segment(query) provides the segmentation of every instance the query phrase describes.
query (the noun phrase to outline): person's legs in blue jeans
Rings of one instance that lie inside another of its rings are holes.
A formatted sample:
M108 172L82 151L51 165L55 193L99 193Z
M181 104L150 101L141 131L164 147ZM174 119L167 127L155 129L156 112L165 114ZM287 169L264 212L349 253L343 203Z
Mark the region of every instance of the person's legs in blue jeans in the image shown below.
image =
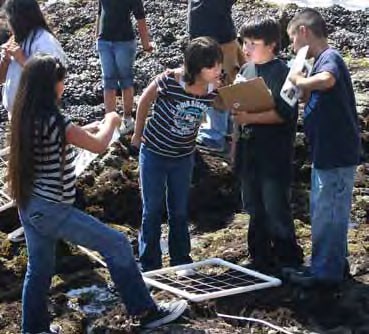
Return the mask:
M56 240L52 237L41 235L34 226L28 223L27 218L25 221L21 218L26 238L28 257L27 271L24 280L22 296L22 333L40 333L49 331L50 320L48 310L48 293L50 286L52 277L54 273L55 259L55 250Z
M167 193L166 200L168 212L169 234L169 243L170 265L174 266L182 264L191 263L192 259L190 255L191 248L190 237L188 227L188 201L194 163L194 156L190 155L182 158L172 158L168 172L167 187Z
M24 310L22 322L23 326L23 332L36 333L49 330L49 322L47 312L47 295L53 270L54 249L56 240L63 239L84 246L101 253L104 257L114 282L130 315L139 315L156 307L143 281L137 266L129 243L123 234L110 228L96 219L67 204L49 202L40 198L33 197L25 209L19 211L25 230L29 260L24 286L23 298Z
M283 267L299 267L303 262L303 252L301 248L297 243L294 224L290 206L290 175L283 175L282 171L279 175L262 175L260 182L261 183L262 201L264 205L266 225L273 245L273 256L277 262L278 266Z
M103 256L109 270L112 279L126 307L127 311L130 315L141 315L146 311L155 309L155 304L150 295L146 287L134 257L131 246L125 235L109 227L93 217L86 214L72 207L71 214L61 229L57 232L57 236L62 239L81 245L98 252Z
M250 258L254 265L258 267L266 267L271 263L272 251L271 238L266 223L265 209L262 200L262 195L261 186L258 173L257 172L255 166L251 165L247 168L244 166L240 177L241 185L241 192L243 207L250 214L247 238L248 250Z
M132 113L134 96L133 79L133 68L136 52L136 48L137 44L135 39L130 41L118 42L114 42L114 51L115 61L118 71L118 78L119 86L122 91L123 106L124 116L129 117Z
M145 145L141 145L139 158L140 174L140 182L142 201L142 223L139 235L139 253L140 261L142 265L143 271L148 271L161 268L162 264L160 244L161 228L162 218L164 206L165 188L167 177L167 158L161 156L148 150Z
M114 48L114 42L98 39L96 44L99 57L100 61L103 80L104 96L104 100L105 112L110 112L116 110L116 89L118 89L118 83L119 75L117 66L115 61Z
M346 265L347 247L347 235L350 218L353 185L354 185L355 166L324 170L313 168L312 173L311 200L312 249L311 274L318 279L339 282L344 278L344 273Z
M119 88L124 89L129 87L133 87L133 81L134 77L133 68L135 57L137 44L135 39L130 41L120 42L114 42L114 57L115 61L118 71L118 76Z
M216 148L221 151L225 149L225 137L227 133L228 127L228 119L229 115L228 112L221 111L213 108L209 108L207 115L207 122L209 123L209 127L203 127L205 126L200 127L197 138L197 142L205 146L209 146L209 148Z

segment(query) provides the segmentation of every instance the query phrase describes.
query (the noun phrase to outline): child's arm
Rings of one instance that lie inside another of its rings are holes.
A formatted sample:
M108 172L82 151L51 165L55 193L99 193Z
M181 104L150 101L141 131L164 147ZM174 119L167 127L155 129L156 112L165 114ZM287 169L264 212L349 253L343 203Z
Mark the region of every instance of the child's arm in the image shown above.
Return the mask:
M141 40L141 41L143 48L144 51L150 52L154 49L153 48L150 42L148 30L146 20L144 19L141 19L137 20L138 29Z
M151 105L155 100L157 96L157 85L156 80L153 80L146 89L145 89L140 98L138 104L136 116L136 120L134 133L131 139L132 145L138 148L141 144L143 132L147 116L150 109Z
M119 116L116 112L110 112L105 114L104 122L102 122L100 127L98 131L94 134L87 130L82 127L72 124L67 128L66 133L66 139L67 143L72 144L76 146L98 154L104 152L108 145L112 137L114 131L120 124L121 120Z
M291 75L289 79L293 84L304 91L312 91L316 90L323 91L327 90L331 88L336 84L336 80L333 74L327 71L324 71L311 76L306 78L304 74L300 72Z
M89 123L83 126L82 125L82 130L83 129L91 133L97 133L99 130L101 125L101 121L95 121L90 123Z

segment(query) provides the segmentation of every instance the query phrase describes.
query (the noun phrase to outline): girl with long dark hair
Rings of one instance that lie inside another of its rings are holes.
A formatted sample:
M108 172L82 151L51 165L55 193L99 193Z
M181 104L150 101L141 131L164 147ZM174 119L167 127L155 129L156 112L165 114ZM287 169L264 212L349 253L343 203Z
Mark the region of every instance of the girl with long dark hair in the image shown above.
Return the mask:
M15 96L23 67L27 59L32 55L38 52L50 54L60 59L65 66L66 57L60 44L56 39L50 29L46 21L36 0L6 0L3 6L12 35L8 41L1 46L3 53L1 64L8 67L3 88L3 105L8 112L10 117L12 110Z
M50 55L37 54L25 63L15 101L11 123L11 137L9 165L8 169L10 192L18 205L20 219L25 231L28 255L28 264L23 288L22 303L23 310L22 321L22 333L59 333L53 329L49 329L50 323L47 307L47 296L54 269L56 242L61 239L96 250L104 257L112 278L129 314L140 317L142 325L146 328L153 328L172 321L180 316L187 306L185 301L174 302L163 308L157 306L152 299L144 283L134 258L129 242L124 235L72 206L75 194L75 178L74 156L71 144L99 154L105 150L116 128L120 125L120 116L115 112L107 113L99 128L77 126L60 113L57 103L60 99L64 89L63 81L65 74L65 69L61 62Z

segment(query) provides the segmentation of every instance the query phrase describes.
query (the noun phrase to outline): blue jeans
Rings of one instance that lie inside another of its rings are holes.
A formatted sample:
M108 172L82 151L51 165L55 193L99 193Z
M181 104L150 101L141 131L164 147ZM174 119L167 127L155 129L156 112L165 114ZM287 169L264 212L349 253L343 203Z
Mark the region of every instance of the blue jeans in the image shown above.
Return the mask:
M97 50L100 58L103 80L104 89L125 89L133 86L133 68L136 52L136 40L126 41L116 41L116 42L99 39L97 41Z
M200 127L197 138L199 142L204 142L205 146L208 141L218 144L217 145L224 148L225 142L225 137L227 133L228 129L228 112L220 111L214 108L210 108L207 113L207 120L210 124L210 128L204 128Z
M291 212L290 203L290 191L291 179L288 172L283 175L285 171L281 171L279 177L268 172L254 161L255 163L244 165L240 176L242 201L244 209L249 212L250 218L247 239L248 237L248 248L251 259L258 265L262 266L274 263L281 267L288 266L295 267L300 265L303 261L303 253L301 248L297 243L294 224Z
M139 158L141 192L143 205L142 220L142 224L139 236L139 254L143 270L147 271L161 268L162 264L160 244L161 230L161 226L163 215L164 199L166 195L166 204L168 213L169 233L168 241L170 260L170 265L178 265L192 262L190 255L191 246L187 220L188 212L188 200L194 162L193 155L180 158L165 157L157 154L151 151L143 144L141 146Z
M350 219L350 215L355 172L356 166L352 166L323 170L312 167L310 207L312 233L312 258L311 269L313 276L319 279L334 281L342 281L346 264L347 248L347 235Z
M137 315L156 307L144 283L134 258L130 244L124 235L68 204L51 202L33 195L26 207L19 210L20 219L24 228L26 238L28 255L28 264L23 287L22 304L23 311L22 320L22 333L32 333L49 332L50 322L47 305L47 297L55 265L55 245L60 238L99 252L105 259L112 278L129 313L133 315Z

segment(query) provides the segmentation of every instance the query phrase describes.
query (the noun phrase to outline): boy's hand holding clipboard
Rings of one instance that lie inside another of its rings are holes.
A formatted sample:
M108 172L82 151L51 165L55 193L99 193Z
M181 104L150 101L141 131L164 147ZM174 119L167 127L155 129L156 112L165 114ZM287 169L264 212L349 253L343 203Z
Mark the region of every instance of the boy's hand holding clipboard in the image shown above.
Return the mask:
M240 111L244 110L250 113L258 113L270 110L275 108L275 103L272 95L262 77L252 78L252 79L219 88L218 90L219 94L214 103L214 107L218 109L231 111L233 109L240 110Z

